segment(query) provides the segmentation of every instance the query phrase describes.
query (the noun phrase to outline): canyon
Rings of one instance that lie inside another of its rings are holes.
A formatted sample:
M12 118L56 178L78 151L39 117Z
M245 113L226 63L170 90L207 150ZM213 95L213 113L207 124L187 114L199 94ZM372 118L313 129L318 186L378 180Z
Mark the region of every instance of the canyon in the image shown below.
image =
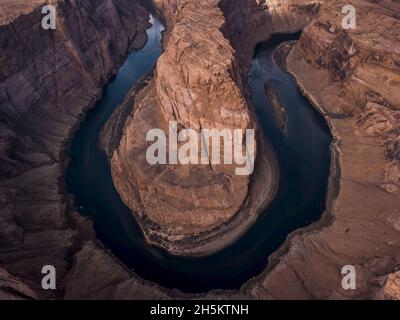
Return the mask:
M104 0L61 1L57 3L58 27L55 32L40 30L42 1L33 1L28 5L22 1L4 2L5 13L0 22L0 152L1 170L0 191L0 298L131 299L209 298L296 299L379 299L398 298L400 257L400 172L399 143L400 97L397 89L400 84L400 3L391 0L373 1L360 0L340 1L275 0L266 2L255 0L154 0L152 4L165 21L164 51L148 84L137 93L132 113L124 123L120 140L108 150L114 183L122 199L132 210L148 242L179 255L208 255L232 243L256 222L258 215L275 196L278 173L276 161L267 141L258 133L256 169L251 178L233 175L234 167L214 165L200 168L150 166L143 158L147 146L143 141L148 128L163 128L169 120L177 121L182 128L253 128L261 132L254 113L246 80L256 45L269 39L273 34L303 31L300 40L287 51L286 67L310 101L326 120L334 137L331 152L333 158L326 209L321 220L290 235L282 247L270 257L267 268L237 290L216 290L196 296L164 288L139 277L120 262L97 240L90 221L76 213L63 182L68 159L66 151L72 135L88 110L101 96L102 88L116 72L129 52L146 44L150 4L138 1ZM41 266L54 264L58 271L58 291L49 292L40 288ZM340 286L342 265L354 264L358 272L357 291L345 291ZM341 29L342 7L349 3L357 8L357 30Z

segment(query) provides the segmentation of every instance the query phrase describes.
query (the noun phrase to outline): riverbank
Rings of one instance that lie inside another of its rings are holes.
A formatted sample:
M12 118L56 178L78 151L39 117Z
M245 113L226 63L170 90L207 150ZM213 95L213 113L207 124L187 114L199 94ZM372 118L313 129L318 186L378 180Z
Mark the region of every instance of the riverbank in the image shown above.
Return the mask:
M126 122L126 120L130 115L132 113L136 98L140 95L140 92L148 86L152 80L154 73L154 67L149 72L143 75L134 85L129 91L125 97L123 102L116 108L109 120L108 120L101 133L100 140L100 148L104 150L110 162L113 152L118 148L123 132Z

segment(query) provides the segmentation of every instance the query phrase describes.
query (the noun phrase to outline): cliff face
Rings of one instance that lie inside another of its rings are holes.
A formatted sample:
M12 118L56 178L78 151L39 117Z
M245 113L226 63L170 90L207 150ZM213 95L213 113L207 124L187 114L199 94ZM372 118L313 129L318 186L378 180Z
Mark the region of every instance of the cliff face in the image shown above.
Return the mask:
M234 166L226 165L195 166L149 165L145 157L147 146L145 136L148 129L157 128L167 130L169 121L177 121L179 129L208 129L259 128L252 113L246 81L247 72L255 45L277 32L288 32L301 30L319 10L319 3L312 1L273 1L266 4L259 1L198 1L156 0L155 4L163 13L167 22L168 30L165 40L165 51L158 61L154 81L136 105L133 117L127 122L121 142L112 159L112 169L114 182L125 203L135 212L147 239L154 244L161 246L176 254L209 254L227 245L240 236L255 220L259 212L268 204L275 192L277 170L273 153L262 139L258 139L256 172L252 175L254 184L249 178L235 175ZM268 182L262 187L260 181Z
M271 35L279 33L292 33L300 31L318 15L321 1L315 0L271 0L267 1L259 0L221 0L220 6L224 13L226 18L226 23L224 27L224 32L230 40L235 49L238 61L243 69L243 75L247 74L256 45L269 39Z
M299 232L292 236L283 249L272 260L274 265L247 289L251 295L260 298L369 298L381 295L380 287L389 279L386 286L387 297L395 296L396 276L392 273L400 267L399 247L400 243L400 182L399 141L400 97L398 89L400 85L400 40L399 4L392 1L369 2L365 1L350 1L357 9L357 29L344 31L341 26L342 17L341 10L348 1L330 1L322 5L319 18L306 27L300 40L290 54L287 61L289 70L297 79L305 93L327 120L336 140L332 148L335 162L332 172L328 209L320 226ZM344 291L341 287L341 267L351 264L357 269L357 290Z
M377 299L385 299L396 300L400 300L400 272L396 272L389 275L388 276L385 284L381 291L377 294Z
M41 2L14 1L2 3L8 10L7 19L1 20L0 33L0 228L0 264L11 273L25 279L36 289L40 284L42 266L49 264L56 266L60 283L69 265L73 251L80 237L69 221L63 187L63 171L66 159L64 149L71 133L86 111L100 97L101 89L118 69L124 58L131 49L140 47L145 43L148 14L134 1L105 1L84 0L80 1L57 1L57 31L42 30Z
M257 126L243 95L244 89L231 44L221 31L225 18L217 0L200 1L157 2L159 8L167 10L166 15L170 29L168 33L164 52L157 63L155 79L137 100L133 114L126 124L120 145L112 157L112 169L114 182L125 203L134 211L148 240L177 254L208 254L222 248L235 239L248 228L271 197L275 189L274 157L265 155L266 146L259 145L258 151L264 154L260 157L257 179L264 179L265 187L256 186L258 193L248 206L245 201L252 194L249 176L236 175L235 165L222 164L194 165L150 165L145 158L147 149L146 134L150 129L160 128L167 132L169 122L176 121L179 129L193 129L198 132L203 129L249 129ZM169 6L177 9L173 14Z

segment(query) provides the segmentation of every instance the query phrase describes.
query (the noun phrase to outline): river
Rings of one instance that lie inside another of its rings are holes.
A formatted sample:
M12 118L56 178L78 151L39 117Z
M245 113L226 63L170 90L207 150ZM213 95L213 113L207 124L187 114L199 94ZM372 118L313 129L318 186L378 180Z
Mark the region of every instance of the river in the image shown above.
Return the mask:
M280 178L277 196L251 229L244 236L231 246L211 256L199 258L172 256L165 251L149 245L145 242L141 231L129 209L123 204L113 184L109 164L103 151L98 148L98 144L100 133L105 124L132 86L153 67L162 51L161 42L163 28L160 22L152 17L153 27L148 30L149 41L143 49L130 54L114 79L105 89L102 99L90 110L73 139L70 150L71 162L67 172L67 185L69 192L75 196L75 206L80 213L93 221L97 238L117 257L144 279L152 281L169 288L177 288L186 292L201 292L212 289L230 289L237 288L266 268L269 256L279 248L290 233L319 219L324 209L330 165L330 144L332 139L328 128L323 119L300 93L292 77L280 69L271 59L271 53L278 44L293 37L291 36L275 37L272 41L258 47L247 82L252 90L252 98L256 113L265 134L275 150L278 158L280 170ZM275 123L273 114L264 93L264 85L271 81L276 87L288 117L288 131L287 136L282 133Z

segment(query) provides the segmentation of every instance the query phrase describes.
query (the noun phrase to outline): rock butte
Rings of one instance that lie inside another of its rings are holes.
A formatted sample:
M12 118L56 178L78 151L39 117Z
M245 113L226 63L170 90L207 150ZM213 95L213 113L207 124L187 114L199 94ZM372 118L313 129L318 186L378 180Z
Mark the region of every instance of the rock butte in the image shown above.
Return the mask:
M141 105L152 107L160 117L152 120L161 122L173 117L186 125L227 124L257 128L243 80L248 70L256 44L269 38L270 34L304 30L301 38L288 56L287 66L316 108L324 115L335 137L332 153L335 159L332 170L328 208L321 222L291 235L279 251L271 257L269 267L237 291L204 293L207 298L376 298L398 298L400 254L399 112L400 56L400 3L391 0L270 1L266 4L256 0L197 1L155 0L155 4L164 15L169 31L164 41L166 50L159 62L152 84L141 92ZM122 62L129 49L143 45L148 16L138 1L100 0L84 0L77 2L58 1L58 14L64 17L62 27L55 34L55 41L40 31L40 2L6 1L7 15L0 21L0 152L1 156L0 239L0 288L14 288L0 291L0 296L8 298L126 298L163 298L190 297L143 280L122 265L96 241L89 223L70 210L62 184L66 158L64 147L85 112L98 98L102 87ZM230 100L227 117L220 117L217 105L206 113L207 102L197 99L195 108L187 108L193 98L218 79L227 84L223 89L215 88L212 101L219 104ZM41 291L38 270L50 260L56 265L62 290L51 293ZM138 105L134 117L127 122L122 140L112 159L114 178L118 187L116 169L124 163L124 148L132 147L124 138L132 134L132 125L146 126L146 121L134 119L141 109ZM358 291L343 291L340 287L340 267L350 262L359 270ZM248 193L242 192L234 204L214 206L216 216L205 222L210 226L221 224L229 216L237 216L237 208ZM356 6L358 29L346 32L341 29L341 8L349 3ZM215 52L217 44L222 46L221 54L210 58L217 66L215 71L190 57L195 52ZM225 186L250 188L249 182L229 175L229 169L215 168L227 177ZM197 23L216 38L212 42L208 33L193 32L182 21ZM188 84L194 96L186 96L171 81ZM54 56L55 47L61 54L56 56L57 69L42 62ZM82 38L73 28L76 18L84 25ZM124 187L137 186L135 173L131 172ZM156 220L161 218L151 211L155 202L148 202L148 214ZM185 234L201 231L205 227L198 223ZM207 26L196 20L207 12ZM125 198L132 208L141 202ZM264 153L258 140L258 160ZM229 199L230 192L223 190L220 195ZM162 196L162 192L151 190L149 194ZM196 43L204 43L204 48L196 48ZM210 180L215 176L204 172ZM150 179L149 173L140 179ZM176 58L179 51L183 60Z

